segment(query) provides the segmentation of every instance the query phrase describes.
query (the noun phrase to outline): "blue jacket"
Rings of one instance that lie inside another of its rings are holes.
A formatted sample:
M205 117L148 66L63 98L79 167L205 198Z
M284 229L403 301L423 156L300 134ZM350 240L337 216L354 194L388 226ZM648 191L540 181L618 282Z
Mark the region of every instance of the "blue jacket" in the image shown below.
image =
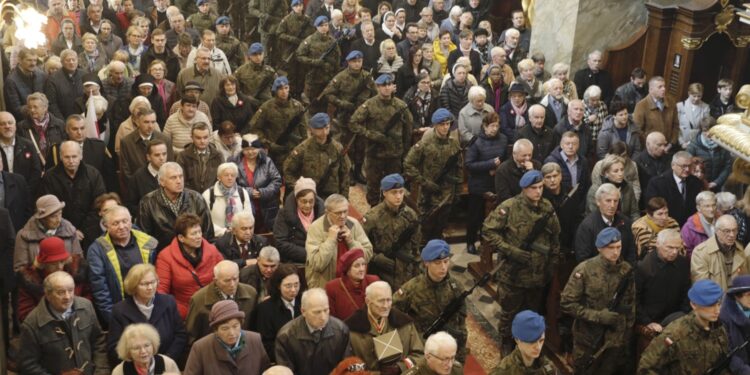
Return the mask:
M183 355L187 342L187 334L184 323L178 312L175 298L171 295L157 293L154 298L152 311L150 319L146 319L136 305L132 297L128 297L113 306L109 330L107 337L107 351L110 362L119 363L116 352L116 346L125 328L129 325L135 323L148 323L156 329L160 338L160 346L158 352L178 361Z
M475 139L468 147L465 154L465 165L469 172L468 183L468 190L470 194L482 194L495 191L495 185L494 176L490 176L490 171L495 171L497 167L494 162L494 158L499 157L502 162L506 159L508 139L505 135L499 132L494 138L488 138L482 130L479 135Z
M244 158L241 154L234 158L229 160L237 165L238 169L238 174L237 181L239 185L245 188L251 187L260 191L260 207L264 221L265 227L268 231L271 231L279 209L279 198L281 183L281 176L273 161L266 155L265 151L261 151L258 155L257 165L254 174L254 186L249 186L247 182L247 177L244 166ZM257 213L258 205L253 205L254 215L258 217Z
M719 318L726 330L729 341L729 349L734 348L743 343L747 338L743 332L750 330L750 320L742 312L733 296L727 295L722 302ZM750 375L750 349L746 348L735 353L731 360L729 368L734 375Z
M89 278L95 307L105 326L110 320L113 305L124 299L123 282L126 275L122 274L118 256L108 234L105 234L94 241L89 247L86 258L89 262ZM158 242L156 239L143 232L131 229L131 234L134 240L134 244L141 252L143 263L153 263L153 259Z
M701 140L700 134L692 140L687 149L692 156L700 157L704 161L705 173L705 177L708 182L713 182L717 184L717 192L724 185L731 172L733 161L733 157L727 150L717 145L714 149L710 149L703 144Z

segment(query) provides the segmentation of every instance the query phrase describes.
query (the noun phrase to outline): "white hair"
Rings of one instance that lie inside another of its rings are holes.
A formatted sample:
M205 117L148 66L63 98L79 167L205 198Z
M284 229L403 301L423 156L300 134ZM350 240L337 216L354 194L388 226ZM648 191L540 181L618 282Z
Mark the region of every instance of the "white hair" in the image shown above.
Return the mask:
M514 28L510 28L506 30L505 33L506 38L510 36L513 36L520 37L520 31Z
M736 196L732 193L728 192L721 192L716 194L717 209L720 211L725 212L735 207L737 200Z
M463 12L462 8L458 5L454 5L450 10L449 15L452 16L460 16Z
M301 301L301 307L304 308L309 305L310 300L317 297L317 298L324 299L328 301L327 295L324 289L317 287L319 288L315 288L309 289L302 294Z
M165 178L168 171L172 170L176 170L183 173L183 169L181 165L175 162L165 162L159 169L157 176L158 180L161 181Z
M144 96L137 96L132 99L132 100L129 106L129 111L132 115L133 114L137 106L143 106L151 109L151 105L148 99Z
M677 238L681 240L681 234L677 229L673 228L667 228L669 229L664 229L660 231L657 235L656 242L657 245L662 245L666 242L673 239Z
M717 229L724 229L731 222L736 224L736 219L731 215L725 214L720 217L716 220L715 227Z
M521 147L527 147L533 150L533 143L527 139L523 138L522 139L518 139L513 145L512 153L513 152L514 153L519 151Z
M214 266L213 270L214 278L217 279L222 272L228 272L233 271L239 274L239 268L238 264L232 261L226 259L219 262Z
M595 200L598 202L604 195L608 195L615 194L619 197L620 197L620 190L614 185L610 183L604 183L596 190L595 195Z
M234 172L236 176L237 173L238 175L238 168L236 164L232 162L227 162L220 164L217 168L217 176L221 176L224 172L228 170Z
M583 95L583 100L588 103L589 99L593 97L596 97L601 98L602 92L600 87L596 85L590 85L585 91Z
M441 331L436 333L429 336L425 343L424 348L425 354L429 354L436 355L441 348L457 349L457 343L455 339L451 335L443 331Z
M373 293L377 290L387 290L389 295L393 294L392 293L392 289L390 285L386 282L381 280L379 280L368 285L365 290L365 296L369 299Z
M261 249L259 253L258 258L263 259L270 261L274 263L279 263L280 261L280 254L278 250L274 247L272 246L266 246Z
M122 212L126 213L128 217L132 219L132 218L129 211L126 207L120 205L116 205L118 206L111 207L105 211L102 218L105 225L109 223L111 217L116 214Z
M483 87L479 86L471 86L468 93L468 98L471 102L472 101L477 98L480 97L483 99L487 98L486 97L486 91Z
M234 214L231 225L235 230L239 226L241 221L247 220L251 222L252 225L256 224L255 223L254 215L249 211L241 211L235 214Z

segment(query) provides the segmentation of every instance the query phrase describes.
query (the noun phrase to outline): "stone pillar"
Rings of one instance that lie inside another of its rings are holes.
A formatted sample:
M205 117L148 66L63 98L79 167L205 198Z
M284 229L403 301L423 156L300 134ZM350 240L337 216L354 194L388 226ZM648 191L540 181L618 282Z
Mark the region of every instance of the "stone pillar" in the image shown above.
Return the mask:
M604 52L627 41L641 28L646 24L648 13L643 1L601 0L566 0L564 1L536 1L534 5L534 18L532 26L531 52L544 51L549 71L554 63L562 62L571 65L571 79L576 71L585 67L586 54L596 48Z

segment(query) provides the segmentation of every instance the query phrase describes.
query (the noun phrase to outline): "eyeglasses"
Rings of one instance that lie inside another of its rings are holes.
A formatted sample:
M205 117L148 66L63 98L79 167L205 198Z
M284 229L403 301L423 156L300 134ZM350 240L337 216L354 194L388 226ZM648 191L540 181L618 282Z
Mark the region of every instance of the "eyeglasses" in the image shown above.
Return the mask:
M347 371L352 372L361 372L366 370L366 364L364 363L356 363L351 365L350 364L347 368Z
M436 355L435 354L427 353L431 356L435 358L441 362L445 363L450 362L454 362L456 358L455 356L447 357L444 358Z

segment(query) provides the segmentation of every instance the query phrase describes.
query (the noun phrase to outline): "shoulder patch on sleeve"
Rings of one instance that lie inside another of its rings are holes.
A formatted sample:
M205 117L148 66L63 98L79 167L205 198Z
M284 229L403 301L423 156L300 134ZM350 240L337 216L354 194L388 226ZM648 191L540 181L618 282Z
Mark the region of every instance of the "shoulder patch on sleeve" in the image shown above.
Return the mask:
M673 341L670 337L666 337L664 340L664 342L665 346L669 346L673 345L674 342Z
M403 291L404 290L400 288L397 292L396 290L396 294L400 295L398 296L402 296L406 293Z
M582 278L582 273L578 272L577 271L574 275L574 277L578 279Z
M296 147L292 152L294 156L297 156L299 154L297 150L296 151Z

